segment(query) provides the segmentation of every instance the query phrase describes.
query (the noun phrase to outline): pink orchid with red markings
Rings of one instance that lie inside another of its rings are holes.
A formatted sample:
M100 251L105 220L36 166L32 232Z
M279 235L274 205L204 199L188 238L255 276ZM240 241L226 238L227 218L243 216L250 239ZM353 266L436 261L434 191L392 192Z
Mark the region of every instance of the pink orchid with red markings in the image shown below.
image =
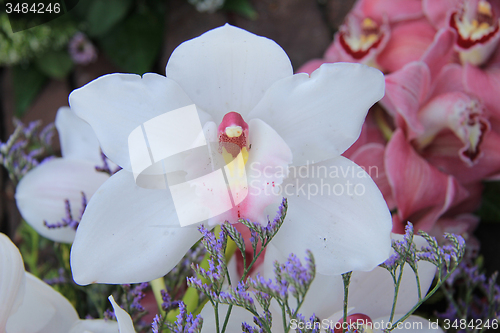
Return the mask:
M461 62L476 65L484 64L489 58L495 50L500 39L499 19L500 5L499 1L479 0L424 0L423 5L424 11L428 19L437 28L449 27L456 31L458 36L455 46L455 49L458 53Z
M320 66L323 62L337 62L342 61L363 63L372 66L389 73L402 68L405 64L432 56L435 48L441 49L446 43L438 38L436 34L437 30L427 19L424 15L421 0L401 1L389 1L385 0L377 1L360 0L355 5L353 9L335 35L333 43L329 46L322 59L313 59L301 67L298 72L310 73ZM441 60L443 55L439 55Z

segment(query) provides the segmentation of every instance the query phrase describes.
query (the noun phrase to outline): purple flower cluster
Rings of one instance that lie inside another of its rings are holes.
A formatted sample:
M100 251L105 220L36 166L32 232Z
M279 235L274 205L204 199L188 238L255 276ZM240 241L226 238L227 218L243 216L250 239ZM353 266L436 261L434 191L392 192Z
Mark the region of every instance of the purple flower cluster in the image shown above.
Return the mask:
M187 310L185 304L180 301L179 306L180 313L177 315L177 319L172 330L172 333L197 333L201 332L202 324L203 324L203 320L199 314L195 318L191 313L187 314Z
M30 122L26 127L18 120L13 120L16 127L14 132L5 143L0 142L0 163L7 169L9 176L14 182L18 182L27 172L41 163L39 160L51 150L51 142L55 132L55 128L54 124L50 124L40 131L41 121Z
M172 301L172 300L169 294L166 290L161 290L162 300L161 308L166 312L167 312L173 308L179 306L179 301Z
M96 60L97 58L97 53L96 49L89 39L88 39L84 33L78 32L71 39L68 44L68 51L73 61L77 64L86 65Z
M254 301L250 294L246 290L248 289L243 282L240 282L237 287L232 289L228 292L220 292L218 296L213 295L214 299L221 303L230 304L236 305L242 307L256 311Z
M82 207L80 210L78 219L74 219L71 212L71 207L70 203L68 199L65 200L65 210L66 216L62 218L62 221L51 224L44 220L44 224L47 228L52 229L56 228L69 227L73 228L76 231L78 227L87 205L87 200L85 194L81 191L82 199Z
M460 262L458 267L451 275L442 289L449 302L448 307L445 312L435 314L442 319L448 319L451 321L463 319L469 320L480 320L484 323L493 319L498 319L500 312L500 288L496 283L498 273L493 274L489 279L485 274L481 272L479 267L470 262ZM467 327L463 332L472 332L471 328Z

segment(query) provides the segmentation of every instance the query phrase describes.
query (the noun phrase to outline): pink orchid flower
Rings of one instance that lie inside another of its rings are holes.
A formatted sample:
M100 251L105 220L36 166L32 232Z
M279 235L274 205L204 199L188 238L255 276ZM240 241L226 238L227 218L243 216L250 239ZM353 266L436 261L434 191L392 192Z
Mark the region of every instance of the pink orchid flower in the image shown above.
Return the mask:
M426 15L436 28L448 27L454 29L457 33L458 37L455 45L455 49L458 53L462 63L469 63L473 65L480 65L485 63L490 57L495 50L500 39L500 28L499 23L500 5L498 1L480 0L423 0L423 7Z

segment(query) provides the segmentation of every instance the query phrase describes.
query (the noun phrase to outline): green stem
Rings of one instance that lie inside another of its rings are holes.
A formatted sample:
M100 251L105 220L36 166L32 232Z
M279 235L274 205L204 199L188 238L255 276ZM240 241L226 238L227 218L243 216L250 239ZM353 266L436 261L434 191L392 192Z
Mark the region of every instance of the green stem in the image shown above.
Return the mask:
M401 283L402 276L403 274L404 264L399 267L399 270L400 268L398 278L395 284L394 296L392 308L390 317L389 322L393 323L392 322L394 318L396 305L397 303L398 296L400 283Z
M459 260L454 268L447 274L445 276L442 280L441 278L442 274L441 275L441 270L438 271L438 280L434 288L423 298L409 311L404 316L399 319L394 323L392 325L387 331L388 332L392 331L395 327L396 328L399 323L402 322L408 318L419 306L430 298L441 286L444 281L449 278L449 277L457 268L460 262Z
M383 109L379 107L375 109L375 115L374 113L376 123L378 126L384 138L388 141L389 141L392 136L393 132L385 117Z
M166 287L165 282L163 277L161 277L151 281L150 284L152 288L153 293L158 306L159 311L163 318L165 316L165 312L162 308L163 299L161 294L161 290L167 290Z
M345 333L347 326L347 319L348 299L348 289L350 282L350 277L351 279L352 272L348 272L343 274L342 275L344 287L344 291L343 310L343 316L342 333Z

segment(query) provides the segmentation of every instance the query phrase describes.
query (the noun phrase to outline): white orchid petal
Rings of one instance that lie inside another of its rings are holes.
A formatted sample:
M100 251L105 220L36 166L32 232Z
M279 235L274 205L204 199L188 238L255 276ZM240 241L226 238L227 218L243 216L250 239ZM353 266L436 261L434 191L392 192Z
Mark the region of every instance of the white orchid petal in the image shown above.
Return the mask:
M343 283L341 275L325 275L317 273L308 291L305 299L300 309L300 313L304 314L308 318L313 314L321 319L328 318L336 311L342 307L343 301ZM266 248L264 264L263 269L266 280L270 279L275 280L274 267L274 262L277 261L281 264L286 263L287 258L271 243ZM303 265L307 265L303 257L298 256ZM296 306L294 302L292 306ZM290 299L291 303L294 300Z
M115 313L118 322L119 330L120 333L135 333L135 329L131 318L129 314L124 310L115 302L114 298L111 294L108 298L111 303Z
M99 78L80 88L73 91L70 95L69 99L72 110L81 118L91 125L98 138L104 153L114 162L123 168L132 171L129 154L128 139L133 130L148 120L173 110L193 104L184 92L174 81L157 74L146 74L142 77L134 74L110 74ZM209 116L202 111L198 111L202 125L208 120Z
M293 165L302 165L307 163L315 163L340 155L356 141L360 134L368 109L384 95L384 76L380 71L364 65L349 63L323 64L312 76L302 73L280 80L270 87L261 101L249 114L248 118L260 118L274 128L292 150L294 154Z
M53 225L66 216L65 199L69 200L73 219L80 217L82 207L82 191L88 200L94 193L109 177L106 173L96 171L93 163L88 161L56 158L40 165L29 172L22 178L17 187L15 197L17 206L23 218L41 235L57 242L72 243L76 231L70 227L56 228L50 229L44 225L44 220Z
M68 107L60 107L57 113L55 121L55 125L59 134L61 149L61 153L64 158L80 159L92 162L96 165L100 165L102 162L99 143L95 134L90 125L80 118Z
M364 170L348 159L341 156L317 164L291 169L289 177L283 184L283 196L288 197L289 207L284 224L272 242L284 254L294 253L302 257L308 248L314 255L318 272L327 275L339 274L353 270L369 271L389 257L391 246L390 232L392 227L391 216L384 199L374 182Z
M70 333L119 333L119 327L117 321L98 319L88 319L86 320L80 320L75 323L69 332Z
M185 42L176 48L170 58L166 68L167 77L177 82L194 102L198 106L214 117L214 121L219 124L225 114L232 111L238 112L244 117L259 101L270 86L276 81L293 74L291 63L283 49L272 40L258 36L241 29L227 25L211 30L197 38Z
M23 303L17 312L9 318L7 325L7 332L26 332L49 333L67 333L71 328L79 319L76 311L67 299L47 284L30 273L26 273L26 288Z
M71 262L74 280L80 284L99 283L131 283L149 281L164 275L174 267L189 249L201 236L196 227L190 226L181 228L169 190L144 189L136 185L132 174L123 169L110 178L94 195L87 206L72 247Z
M436 323L418 316L412 315L403 322L391 332L398 332L396 331L411 333L439 333L444 332ZM373 331L377 333L382 333L384 328L387 328L387 324L389 321L390 317L389 315L373 320L373 328L379 327L382 329L374 329ZM396 313L393 322L404 316L404 313Z
M391 313L394 296L394 282L389 272L385 268L377 267L369 272L353 272L349 290L349 306L355 307L354 312L366 314L372 318L380 317ZM415 275L410 267L407 263L404 268L402 279L399 289L397 305L395 311L399 313L405 313L411 309L418 301L417 285ZM418 264L418 270L422 297L424 297L431 285L437 268L431 263L422 260ZM419 249L428 243L420 236L414 236L414 242ZM397 240L403 240L403 235L393 234L393 238Z
M0 303L3 309L0 313L0 332L3 332L7 323L9 316L17 311L22 302L22 298L24 294L25 284L24 264L20 253L18 249L12 242L9 237L0 232Z

